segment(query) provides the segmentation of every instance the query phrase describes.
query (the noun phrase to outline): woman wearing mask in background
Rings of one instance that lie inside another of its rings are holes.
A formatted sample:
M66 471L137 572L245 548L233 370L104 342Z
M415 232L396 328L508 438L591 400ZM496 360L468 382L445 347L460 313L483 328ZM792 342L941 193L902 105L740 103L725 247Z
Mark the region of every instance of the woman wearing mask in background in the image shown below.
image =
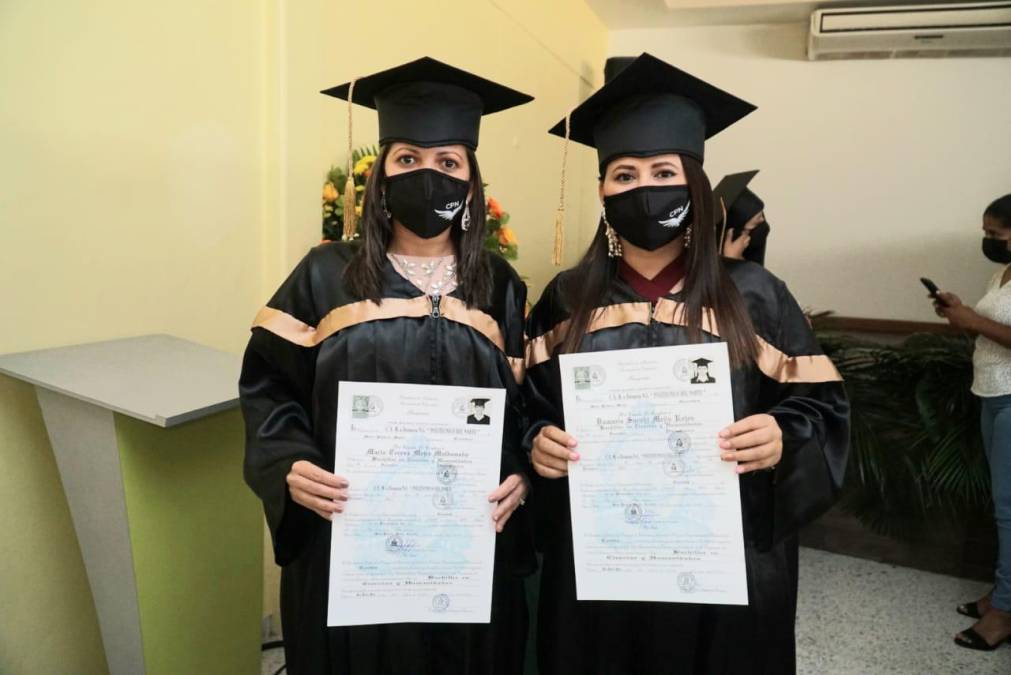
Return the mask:
M481 116L525 103L530 97L426 57L322 92L378 110L381 149L365 189L361 244L331 243L311 249L256 318L241 374L240 395L247 431L245 479L263 502L272 536L276 561L282 566L281 609L288 673L331 673L346 675L405 674L519 674L522 670L527 618L522 576L533 570L531 535L524 511L515 512L527 493L518 406L526 286L504 260L484 253L485 200L475 153ZM492 516L498 531L490 624L396 624L328 628L326 615L331 524L354 494L355 477L333 475L338 386L340 380L491 387L507 389L506 423L501 451L501 485L487 499L498 504Z
M1011 193L993 202L985 211L983 217L983 254L990 260L1003 266L991 278L984 296L973 310L952 293L941 293L935 304L936 311L953 325L977 337L973 358L974 378L971 391L982 399L981 430L990 469L992 493L998 536L998 557L993 591L980 599L957 607L960 613L979 620L955 636L955 643L966 648L990 651L1011 638L1011 285L1007 285L1011 278Z
M757 170L726 176L714 190L715 201L725 210L724 234L721 238L723 256L734 259L751 261L764 266L767 239L770 231L770 227L764 213L765 203L746 186L758 174Z
M527 398L532 426L527 435L536 478L538 539L544 555L538 624L538 653L541 674L781 673L794 671L794 625L783 539L830 504L842 482L848 448L848 405L837 371L820 350L801 311L783 283L757 265L721 260L711 189L702 167L704 141L752 111L753 106L644 53L585 101L551 132L597 148L603 211L596 237L578 265L554 278L528 318ZM734 423L712 441L712 452L738 464L749 599L747 607L673 603L577 601L567 478L568 463L580 460L578 440L564 431L558 354L721 341L727 342L733 368Z

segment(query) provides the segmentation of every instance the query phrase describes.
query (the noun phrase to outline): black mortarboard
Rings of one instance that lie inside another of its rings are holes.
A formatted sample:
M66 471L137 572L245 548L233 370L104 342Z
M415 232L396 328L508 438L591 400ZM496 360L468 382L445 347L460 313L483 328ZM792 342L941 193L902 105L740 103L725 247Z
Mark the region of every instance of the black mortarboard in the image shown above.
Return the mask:
M726 175L713 189L714 207L716 213L723 214L723 225L719 242L723 241L728 223L732 222L729 216L732 208L745 192L751 192L746 188L750 181L760 172L757 170L743 172ZM740 223L741 227L747 220Z
M475 399L471 399L471 402L476 405L486 406L486 405L490 399L486 398L473 398Z
M605 84L611 81L615 76L629 65L635 61L637 57L629 56L618 56L616 57L610 57L605 61L604 76Z
M320 92L346 101L351 92L352 102L378 110L380 145L399 140L425 147L454 144L462 144L474 149L478 146L480 117L532 101L530 96L428 57L427 56Z
M681 70L647 53L643 53L622 69L620 60L613 62L612 70L617 71L610 80L571 112L567 129L565 119L554 126L549 133L568 138L597 149L601 172L611 158L619 156L649 156L667 153L685 154L703 162L705 139L713 136L756 109L753 105Z
M713 361L706 358L699 358L692 361L694 363L698 366L707 366Z

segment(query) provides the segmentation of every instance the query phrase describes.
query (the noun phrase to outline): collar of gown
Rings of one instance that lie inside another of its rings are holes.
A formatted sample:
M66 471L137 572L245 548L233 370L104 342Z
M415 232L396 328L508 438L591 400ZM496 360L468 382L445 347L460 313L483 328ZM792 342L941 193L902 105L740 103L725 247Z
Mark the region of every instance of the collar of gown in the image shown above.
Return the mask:
M684 278L686 271L686 255L681 255L651 279L645 277L624 261L623 259L619 261L618 272L621 278L637 293L650 301L654 302L670 293L675 286Z

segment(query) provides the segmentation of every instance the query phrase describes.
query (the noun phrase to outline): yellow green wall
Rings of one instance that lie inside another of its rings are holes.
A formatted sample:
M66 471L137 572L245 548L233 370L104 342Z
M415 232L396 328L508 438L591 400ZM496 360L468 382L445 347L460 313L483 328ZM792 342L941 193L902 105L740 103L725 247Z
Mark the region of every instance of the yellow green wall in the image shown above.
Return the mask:
M140 3L123 0L66 0L57 6L25 0L0 2L0 252L0 353L163 331L234 352L242 350L250 318L286 271L319 237L319 192L322 173L343 155L346 109L316 92L322 88L426 53L534 94L536 103L485 119L479 156L491 191L511 213L521 244L520 271L529 276L536 294L553 273L549 260L561 143L543 132L600 81L607 32L581 0L461 0L450 2L326 2L322 0ZM106 668L91 597L58 474L31 388L0 376L0 538L9 554L0 557L0 673L104 673ZM592 152L573 148L569 205L568 259L572 260L596 223ZM355 116L356 145L375 140L374 115L359 108ZM267 564L266 609L276 606L276 572Z

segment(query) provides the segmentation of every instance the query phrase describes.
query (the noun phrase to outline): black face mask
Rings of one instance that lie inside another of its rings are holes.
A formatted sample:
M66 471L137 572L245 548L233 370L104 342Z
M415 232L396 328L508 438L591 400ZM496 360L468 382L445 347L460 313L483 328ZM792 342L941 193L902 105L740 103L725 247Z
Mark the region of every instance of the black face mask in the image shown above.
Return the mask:
M771 229L767 221L764 221L755 226L749 233L750 237L747 249L758 249L764 246Z
M690 222L690 194L687 186L649 186L637 188L603 198L607 221L616 232L634 246L650 251L658 249L683 234Z
M990 260L996 263L1005 264L1011 263L1011 250L1008 249L1008 241L989 237L984 237L982 243L982 250L984 255Z
M437 236L461 220L470 186L469 182L452 177L433 169L419 169L410 172L388 177L385 196L385 207L394 218L418 236L427 239Z

